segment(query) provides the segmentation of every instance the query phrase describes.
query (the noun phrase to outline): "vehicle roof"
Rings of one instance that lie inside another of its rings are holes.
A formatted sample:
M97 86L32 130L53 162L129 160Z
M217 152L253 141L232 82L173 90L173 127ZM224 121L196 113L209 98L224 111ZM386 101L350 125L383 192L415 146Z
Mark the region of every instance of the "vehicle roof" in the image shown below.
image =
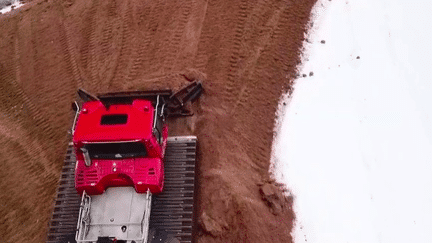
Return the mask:
M73 140L74 143L81 142L93 142L126 141L141 139L146 139L150 137L152 132L153 115L154 109L150 101L146 100L135 100L130 104L114 104L107 107L100 101L90 101L83 104L82 109L77 120ZM127 115L127 121L123 124L114 124L106 125L102 124L102 117L109 117L113 115Z

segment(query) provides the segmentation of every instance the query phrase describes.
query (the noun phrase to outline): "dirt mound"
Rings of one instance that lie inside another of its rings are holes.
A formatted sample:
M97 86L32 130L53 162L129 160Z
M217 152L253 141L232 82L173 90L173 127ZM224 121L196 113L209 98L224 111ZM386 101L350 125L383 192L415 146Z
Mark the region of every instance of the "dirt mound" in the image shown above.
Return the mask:
M288 90L295 75L303 39L310 12L315 0L273 1L207 1L69 0L61 1L28 1L22 8L0 17L0 149L2 157L2 169L0 173L0 242L43 242L68 136L71 120L70 103L74 100L76 88L81 87L93 93L122 90L139 90L162 87L176 88L193 79L203 80L205 92L199 101L193 105L194 116L170 121L172 135L195 133L199 138L198 171L199 193L197 242L291 242L290 233L294 216L288 199L281 198L277 187L267 186L274 118L278 100L282 92Z

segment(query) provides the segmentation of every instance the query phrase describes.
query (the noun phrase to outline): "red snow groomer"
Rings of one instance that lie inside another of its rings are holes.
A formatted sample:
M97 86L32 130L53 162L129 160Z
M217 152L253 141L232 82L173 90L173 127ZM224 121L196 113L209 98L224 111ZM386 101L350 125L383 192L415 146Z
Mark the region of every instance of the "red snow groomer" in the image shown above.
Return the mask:
M68 151L57 194L48 234L48 242L125 242L129 243L162 242L192 242L192 236L194 201L194 177L196 140L195 136L168 137L167 116L180 116L192 114L184 107L187 102L195 100L201 94L202 86L200 82L193 82L186 87L175 93L170 90L142 91L109 93L94 96L82 90L77 91L83 104L74 103L76 114L72 130L73 140ZM77 191L71 193L72 185ZM70 168L75 167L73 173Z

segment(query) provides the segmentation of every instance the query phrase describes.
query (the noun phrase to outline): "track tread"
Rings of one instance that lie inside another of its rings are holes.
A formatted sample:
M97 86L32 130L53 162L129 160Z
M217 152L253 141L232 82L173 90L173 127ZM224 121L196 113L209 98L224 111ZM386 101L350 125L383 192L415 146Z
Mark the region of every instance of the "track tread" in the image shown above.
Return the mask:
M69 145L67 151L62 172L60 176L59 184L54 202L54 209L51 218L48 231L47 243L65 243L65 238L75 234L76 230L80 205L80 198L75 189L74 183L70 183L74 180L74 169L64 169L75 165L75 157L71 145Z
M168 141L165 159L165 182L164 191L160 194L153 197L152 205L152 209L150 221L150 229L162 230L174 235L179 241L184 243L188 242L192 242L193 235L194 215L195 171L194 168L195 164L190 162L195 162L196 148L196 138L189 141ZM187 165L194 170L186 170L180 171L176 168L181 168Z

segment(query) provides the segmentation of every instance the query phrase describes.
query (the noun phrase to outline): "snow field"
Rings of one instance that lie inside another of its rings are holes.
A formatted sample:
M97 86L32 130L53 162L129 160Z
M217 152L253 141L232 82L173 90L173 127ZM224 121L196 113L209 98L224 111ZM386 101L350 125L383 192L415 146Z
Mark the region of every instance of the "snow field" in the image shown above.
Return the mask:
M294 234L295 242L389 242L432 242L432 125L431 121L432 109L431 55L430 39L432 32L430 28L432 3L421 1L362 0L358 1L318 1L315 8L314 26L310 32L309 43L305 43L306 51L300 73L309 76L297 79L293 95L280 101L288 106L281 105L278 135L275 140L272 172L278 181L286 184L296 198L294 208L297 218Z

